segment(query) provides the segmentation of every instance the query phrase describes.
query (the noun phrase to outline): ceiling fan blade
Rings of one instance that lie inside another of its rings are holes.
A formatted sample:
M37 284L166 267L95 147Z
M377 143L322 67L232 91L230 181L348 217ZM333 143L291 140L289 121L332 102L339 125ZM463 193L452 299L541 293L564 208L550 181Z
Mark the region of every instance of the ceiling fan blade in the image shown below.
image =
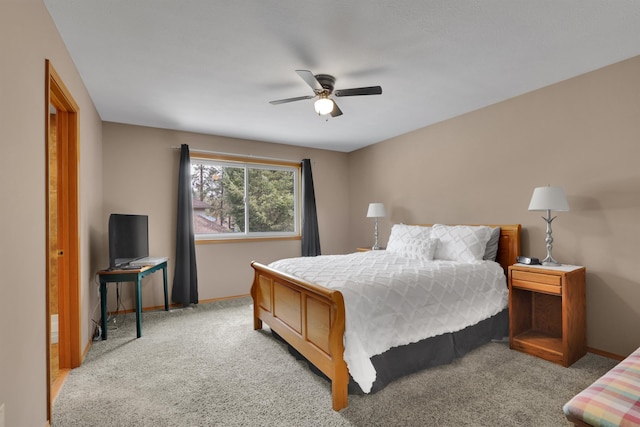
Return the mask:
M371 95L378 95L382 94L382 90L381 86L373 86L369 87L365 87L348 89L338 90L334 91L334 96L348 96Z
M330 114L331 114L332 117L337 117L342 115L343 113L340 109L335 101L333 101L334 107Z
M296 70L296 73L315 91L313 92L319 91L323 91L323 88L314 75L311 71L307 70Z
M270 101L269 103L273 105L277 105L301 100L311 99L315 97L315 95L309 95L305 96L298 97L283 99Z

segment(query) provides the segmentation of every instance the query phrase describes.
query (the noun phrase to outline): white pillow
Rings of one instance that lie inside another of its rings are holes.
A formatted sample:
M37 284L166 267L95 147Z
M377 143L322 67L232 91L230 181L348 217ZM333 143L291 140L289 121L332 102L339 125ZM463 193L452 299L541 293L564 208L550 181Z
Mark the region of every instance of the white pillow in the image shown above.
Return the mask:
M403 250L403 247L408 244L411 239L415 238L425 240L429 239L431 234L431 227L400 224L393 224L386 250L389 252L397 253Z
M429 261L433 260L438 243L438 239L427 239L412 237L407 239L406 240L405 244L400 251L394 252L398 255L408 258L423 261Z
M487 243L491 236L491 228L487 226L450 226L437 224L432 227L431 238L436 238L440 240L435 253L435 259L440 260L447 260L465 262L479 261L483 259Z

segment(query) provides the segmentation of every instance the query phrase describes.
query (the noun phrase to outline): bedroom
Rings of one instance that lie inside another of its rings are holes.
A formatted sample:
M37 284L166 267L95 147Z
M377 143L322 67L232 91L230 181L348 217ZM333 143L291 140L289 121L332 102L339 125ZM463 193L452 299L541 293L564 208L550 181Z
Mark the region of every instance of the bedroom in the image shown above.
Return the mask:
M565 187L572 211L559 214L554 226L554 254L559 261L587 266L587 343L591 349L625 356L640 345L638 333L640 290L636 266L637 238L640 234L640 177L637 169L640 102L640 60L639 56L479 110L349 153L337 152L102 122L45 7L39 1L9 2L9 14L2 13L3 117L3 243L3 266L6 271L0 291L1 339L0 404L4 403L8 424L43 425L45 417L44 315L44 170L23 178L22 189L17 193L12 176L21 172L24 157L44 165L42 113L44 58L51 59L81 107L81 240L82 326L83 348L89 342L98 301L92 274L105 265L105 224L109 212L116 210L167 212L152 220L152 251L172 253L172 233L159 230L171 230L176 153L171 147L185 142L196 148L296 159L312 158L319 211L323 253L345 253L373 242L372 220L365 218L367 203L379 200L386 203L391 215L380 222L382 244L386 243L392 222L517 222L523 225L523 253L544 256L544 224L539 214L526 211L532 188L549 183ZM201 280L201 299L247 294L251 279L248 261L290 256L300 249L295 241L274 244L256 243L198 246L200 274L217 278ZM143 298L151 306L158 306L162 295L147 285ZM171 189L166 196L142 196L138 186ZM137 183L127 190L121 183ZM17 390L5 384L22 384Z

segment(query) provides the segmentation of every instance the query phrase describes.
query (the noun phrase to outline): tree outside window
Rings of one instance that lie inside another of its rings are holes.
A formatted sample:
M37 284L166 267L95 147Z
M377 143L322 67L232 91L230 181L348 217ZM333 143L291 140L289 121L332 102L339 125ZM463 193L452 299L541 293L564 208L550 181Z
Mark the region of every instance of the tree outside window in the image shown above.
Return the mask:
M191 175L193 203L194 228L197 239L222 239L226 238L294 236L299 234L298 227L298 186L300 171L299 166L262 164L258 163L219 161L212 159L192 158Z

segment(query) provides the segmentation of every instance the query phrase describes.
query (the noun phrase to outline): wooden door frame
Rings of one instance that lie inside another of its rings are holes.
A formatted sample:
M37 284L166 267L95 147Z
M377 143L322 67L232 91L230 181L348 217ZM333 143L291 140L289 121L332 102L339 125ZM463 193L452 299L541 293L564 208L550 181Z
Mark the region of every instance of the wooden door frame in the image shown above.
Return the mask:
M46 329L47 369L47 417L50 422L52 404L51 387L50 348L51 344L50 299L49 291L52 278L52 263L58 263L58 259L64 257L63 280L58 284L59 314L58 327L60 364L61 368L70 369L80 366L81 360L81 339L79 274L80 268L78 195L79 191L79 108L49 60L46 60L45 101L46 179L46 247L47 252L46 275ZM56 107L58 114L58 128L56 142L50 139L50 104ZM55 205L50 200L50 183L55 172L61 178L57 181L58 201ZM50 155L51 144L57 144L57 171L51 170L50 162L54 161ZM58 250L52 252L49 247L53 232L58 236Z

